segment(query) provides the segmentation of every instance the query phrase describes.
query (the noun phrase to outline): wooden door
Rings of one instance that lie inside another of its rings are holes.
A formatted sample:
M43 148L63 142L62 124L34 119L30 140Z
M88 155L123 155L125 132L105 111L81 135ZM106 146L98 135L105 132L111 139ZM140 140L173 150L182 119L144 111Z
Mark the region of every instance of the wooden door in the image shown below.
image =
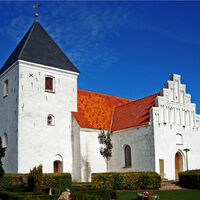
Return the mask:
M178 179L178 174L181 170L180 165L180 153L178 153L180 152L176 153L175 158L175 178Z
M58 173L58 162L56 161L54 161L54 173Z
M160 173L161 178L164 178L164 160L163 159L159 159Z

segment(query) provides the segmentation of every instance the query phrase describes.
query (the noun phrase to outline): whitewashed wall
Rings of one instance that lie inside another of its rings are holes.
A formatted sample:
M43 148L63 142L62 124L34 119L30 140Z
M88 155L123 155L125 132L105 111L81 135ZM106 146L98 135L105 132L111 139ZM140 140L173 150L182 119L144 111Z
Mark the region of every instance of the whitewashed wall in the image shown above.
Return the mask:
M21 61L20 60L19 69L19 125L18 142L19 140L18 149L19 154L18 163L18 173L27 173L32 168L41 164L43 165L43 170L45 173L53 172L53 162L59 158L63 161L63 171L72 173L72 155L71 132L71 111L77 111L77 73L70 72L65 70L61 70L42 65ZM45 92L45 78L46 74L55 77L55 93ZM47 118L48 114L53 114L55 117L55 126L47 126Z
M3 140L3 134L7 132L8 140L8 145L6 149L5 156L3 159L3 166L4 170L8 173L16 173L18 170L18 116L18 86L19 82L18 80L19 74L19 70L18 63L15 63L12 67L1 75L0 80L0 135ZM8 79L8 96L4 97L4 81Z
M113 155L110 161L109 166L109 171L116 172L120 172L141 171L153 171L155 170L154 149L154 139L152 127L148 125L144 126L131 128L113 132L111 137L113 144ZM128 144L131 148L131 152L132 166L130 167L125 167L125 156L124 147Z
M80 140L80 127L77 122L73 115L72 116L72 150L73 164L72 177L73 181L80 182L81 180L81 156L80 147L81 149Z
M83 128L81 128L80 130L80 134L81 154L81 180L85 182L90 181L91 181L91 173L104 172L106 172L106 163L105 159L101 156L99 151L100 149L100 145L98 139L99 130Z
M200 119L199 115L196 115L196 105L191 102L191 96L186 93L186 86L180 83L181 76L175 74L171 76L171 80L166 82L166 87L161 92L162 97L157 97L156 102L156 106L152 110L152 114L151 118L153 123L154 130L155 146L155 155L156 171L160 173L159 159L164 159L164 164L165 178L171 179L175 179L175 155L178 151L182 154L183 158L183 170L186 170L186 155L183 149L188 148L191 150L188 154L188 159L189 169L200 169ZM183 143L177 142L177 134L182 134Z

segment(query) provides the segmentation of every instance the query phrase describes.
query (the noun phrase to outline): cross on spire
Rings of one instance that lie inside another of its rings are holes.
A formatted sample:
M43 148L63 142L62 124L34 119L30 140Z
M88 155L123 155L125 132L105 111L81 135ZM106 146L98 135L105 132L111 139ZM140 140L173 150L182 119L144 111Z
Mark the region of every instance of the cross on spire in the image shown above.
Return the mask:
M36 12L38 9L40 5L37 3L32 6L35 10L36 8ZM35 18L39 17L39 15L37 11L36 13L34 14Z

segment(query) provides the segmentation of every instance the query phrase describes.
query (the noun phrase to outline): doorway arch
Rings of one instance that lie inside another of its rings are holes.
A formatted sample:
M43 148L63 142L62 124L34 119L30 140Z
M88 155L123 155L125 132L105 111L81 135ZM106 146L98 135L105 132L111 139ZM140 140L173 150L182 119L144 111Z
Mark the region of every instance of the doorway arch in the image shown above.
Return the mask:
M182 154L178 151L175 155L175 179L178 179L178 173L182 171L183 171L183 158Z
M56 162L55 160L53 164L54 166L54 173L62 173L63 171L63 166L62 161L56 160Z

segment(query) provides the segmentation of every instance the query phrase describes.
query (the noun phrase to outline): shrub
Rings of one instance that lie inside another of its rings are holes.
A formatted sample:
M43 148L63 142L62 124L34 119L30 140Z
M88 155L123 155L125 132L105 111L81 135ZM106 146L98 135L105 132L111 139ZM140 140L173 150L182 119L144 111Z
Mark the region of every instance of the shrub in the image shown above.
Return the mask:
M4 200L26 200L31 198L28 196L24 197L26 196L19 195L19 194L7 191L1 191L0 194L0 198L2 198Z
M29 175L28 176L28 184L29 190L34 192L38 193L42 191L42 165L38 166L40 167L35 167L31 170L30 171Z
M0 191L7 190L15 192L18 191L18 192L30 190L27 186L28 174L5 174L5 176L4 177L0 179ZM48 191L49 191L49 188L55 189L59 189L60 191L64 191L65 188L71 188L71 175L68 173L58 173L54 174L44 174L42 175L43 183L42 187ZM22 177L25 177L26 181L25 180L25 184L22 184Z
M117 173L113 172L115 173L96 173L92 174L92 184L93 188L102 189L116 190L125 189L129 189L133 190L140 189L157 189L161 187L161 179L160 175L155 172L135 172L121 173Z
M6 191L1 191L0 194L0 199L5 200L57 200L59 196L55 195L36 195L29 193L17 193Z
M21 191L23 186L22 183L22 177L25 177L26 181L28 176L27 174L5 174L3 178L0 179L0 191L4 190L15 191Z
M71 182L72 182L71 178L71 174L69 173L60 173L52 174L54 173L50 174L52 173L48 174L44 174L43 177L43 185L46 187L57 189L61 190L59 191L64 191L66 187L67 188L71 188Z
M200 189L200 170L188 170L190 171L180 172L179 175L179 182L180 186L187 188L198 189Z
M83 191L72 191L72 192L71 196L70 194L71 200L92 200L96 199L101 200L110 200L111 196L112 195L116 197L117 196L115 191L112 191L112 194L111 191L107 190L83 190L85 191L81 190Z

